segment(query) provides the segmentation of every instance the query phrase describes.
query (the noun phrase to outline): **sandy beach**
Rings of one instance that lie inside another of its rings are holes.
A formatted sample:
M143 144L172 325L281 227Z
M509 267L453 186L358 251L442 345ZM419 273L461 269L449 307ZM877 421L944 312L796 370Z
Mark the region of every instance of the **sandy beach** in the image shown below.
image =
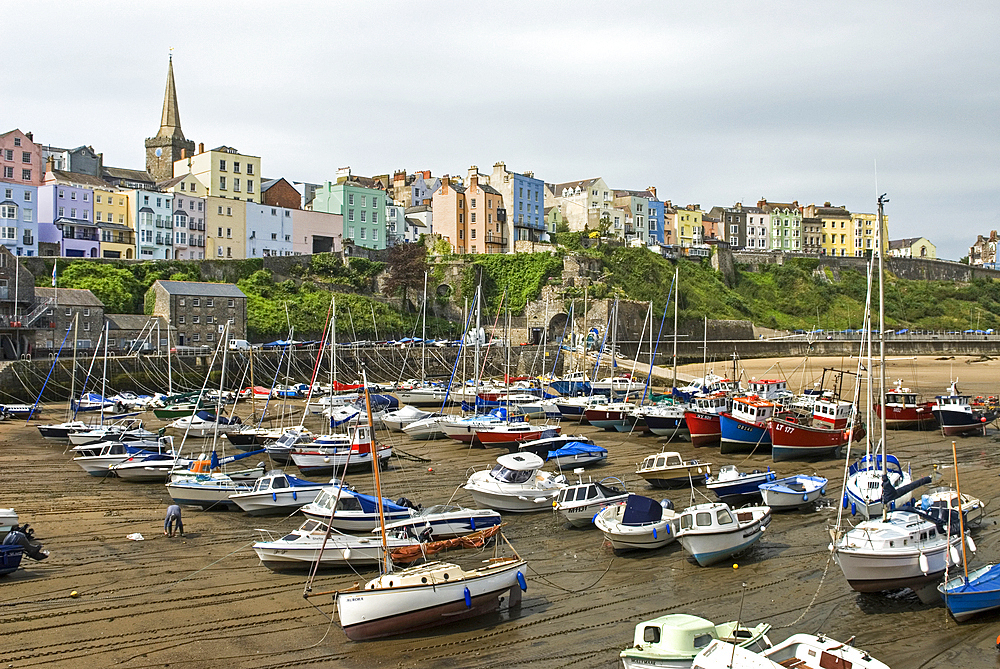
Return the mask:
M762 541L731 564L701 569L676 543L654 552L615 554L595 529L572 530L553 512L505 516L507 537L529 563L528 586L521 609L388 640L365 643L348 642L334 617L330 596L303 599L304 575L275 574L261 566L251 547L259 527L282 533L298 526L300 517L252 518L238 512L184 508L185 537L165 538L161 530L169 498L163 486L87 477L60 445L42 440L34 424L63 421L66 407L51 406L29 427L15 420L0 424L0 507L13 507L52 554L45 562L24 561L22 570L0 579L0 665L11 667L251 667L258 669L307 666L370 667L615 667L620 649L630 646L635 623L670 612L696 614L717 622L736 619L742 595L745 622L771 622L775 642L795 632L823 632L842 640L856 635L856 644L895 669L945 667L996 667L1000 613L957 624L941 605L923 605L911 592L862 596L849 588L827 549L842 490L843 460L772 463L769 454L720 458L717 448L696 448L686 441L663 447L686 456L747 469L772 467L782 475L816 472L830 479L827 501L814 511L777 514ZM471 507L472 499L461 489L471 469L491 466L498 453L444 440L417 443L398 435L381 435L400 453L382 477L386 497L407 497L426 506L449 500ZM932 398L957 377L961 391L981 396L1000 394L1000 361L909 359L887 360L887 376ZM654 491L634 475L636 463L663 446L656 437L611 433L563 422L563 432L588 434L611 452L607 464L586 473L595 479L621 476L631 490L658 498L669 497L679 508L704 499L705 490ZM999 485L998 431L992 425L987 436L957 439L963 491L989 501ZM955 482L950 441L937 432L890 432L889 449L919 477L939 466L944 482ZM833 359L741 361L747 377L788 379L793 390L812 386L826 366L854 371L857 360ZM973 566L1000 559L997 503L989 503L983 526L973 531L978 548ZM370 571L322 573L313 586L315 592L335 590L372 577ZM446 558L472 566L485 556L467 551ZM371 474L359 474L348 481L365 492L372 490ZM709 367L729 376L732 363L719 361ZM687 365L681 371L700 376L702 365ZM146 540L130 541L125 536L138 531Z

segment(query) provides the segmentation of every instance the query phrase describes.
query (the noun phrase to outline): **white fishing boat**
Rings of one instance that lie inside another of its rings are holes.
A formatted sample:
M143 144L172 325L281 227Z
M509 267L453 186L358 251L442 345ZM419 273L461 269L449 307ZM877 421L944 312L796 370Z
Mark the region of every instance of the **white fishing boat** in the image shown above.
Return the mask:
M932 488L920 498L920 508L925 511L933 507L944 508L961 509L966 525L980 523L984 517L985 505L981 500L966 493L961 493L961 502L957 490L946 486Z
M814 504L825 492L828 481L825 477L802 475L795 475L760 484L759 488L764 504L774 510L795 509Z
M231 494L248 491L252 488L251 483L235 481L226 474L216 473L185 477L179 477L166 484L167 492L175 503L183 505L200 506L206 510L236 508L235 502L229 498Z
M429 411L425 411L413 405L408 405L399 409L387 413L382 419L383 425L389 430L395 432L403 432L405 427L416 421L430 417L435 414Z
M760 539L771 520L771 509L766 506L745 507L733 510L724 502L715 502L696 505L685 509L680 515L680 524L677 534L677 538L688 553L703 567L715 564L747 549Z
M137 482L165 482L175 469L184 469L190 467L193 462L191 459L179 458L171 452L161 452L163 453L136 454L119 463L110 466L111 472L123 480ZM172 436L163 438L172 440Z
M289 453L292 461L303 475L322 475L335 473L346 466L350 469L371 468L373 456L371 432L367 423L349 427L346 434L321 435L309 442L293 446ZM376 443L374 451L380 462L384 464L391 456L392 452L390 445Z
M332 484L325 486L314 501L301 507L301 511L306 517L320 521L326 524L331 524L334 529L351 534L368 532L378 526L378 502L376 497L358 492L349 486ZM395 503L388 499L382 498L384 514L387 523L411 520L417 516L417 510L408 506Z
M694 658L693 665L701 669L779 669L783 667L792 667L796 669L889 669L888 665L872 657L870 653L852 645L854 637L843 643L822 635L796 634L769 649L756 651L741 645L737 646L725 640L714 640Z
M674 541L677 537L679 516L673 509L669 499L658 502L644 496L629 494L626 502L609 506L594 517L594 524L604 535L615 550L655 549L660 548Z
M572 525L576 527L585 527L594 522L595 515L607 507L625 501L629 495L623 482L615 477L608 477L598 482L590 481L584 482L580 476L578 483L570 485L561 491L555 503L555 509ZM573 471L579 476L584 472L581 468Z
M158 440L137 441L127 442L115 441L99 442L95 444L89 444L71 449L78 454L73 459L85 472L92 476L103 477L116 474L111 467L137 455L142 456L158 453L172 455L172 440L166 437L162 437Z
M504 455L497 458L497 465L490 469L473 472L464 488L469 491L479 507L518 513L548 510L561 490L567 486L565 476L539 471L545 462L534 453L518 452Z
M669 614L640 623L635 627L633 647L621 651L620 656L624 669L673 669L690 668L695 657L714 640L722 640L755 651L763 650L772 646L767 636L772 626L764 622L752 628L740 625L736 620L716 625L705 619L687 614Z
M126 419L117 422L100 425L91 425L89 429L72 431L68 435L69 442L74 446L78 446L107 441L125 441L144 440L158 437L157 433L145 429L141 420L135 419Z
M191 415L178 418L168 425L168 428L190 437L201 438L208 438L217 434L222 435L231 429L238 430L241 425L239 418L235 417L231 420L223 416L202 410L200 410Z
M427 533L430 538L436 539L459 536L501 524L501 515L491 509L471 509L449 504L438 504L419 510L409 518L385 523L386 531L393 534L401 532L420 537ZM380 528L376 527L371 531L378 532Z
M702 462L696 459L684 461L678 452L661 452L645 458L641 464L637 467L636 474L655 488L665 488L703 483L711 473L711 463Z
M315 519L307 519L298 529L280 536L268 529L257 528L263 539L255 543L253 547L263 565L273 571L300 571L310 569L318 560L322 568L341 568L350 566L378 564L383 556L382 539L367 534L359 536L344 534ZM388 550L419 544L418 539L393 535L386 540Z
M250 490L233 493L228 497L241 509L251 515L287 514L313 501L328 484L336 485L337 481L331 481L330 484L312 482L288 475L283 470L271 470L262 477L257 479Z
M445 423L450 421L455 417L448 415L443 416L439 415L416 420L403 427L402 431L411 439L420 440L427 440L438 439L447 437L444 427Z

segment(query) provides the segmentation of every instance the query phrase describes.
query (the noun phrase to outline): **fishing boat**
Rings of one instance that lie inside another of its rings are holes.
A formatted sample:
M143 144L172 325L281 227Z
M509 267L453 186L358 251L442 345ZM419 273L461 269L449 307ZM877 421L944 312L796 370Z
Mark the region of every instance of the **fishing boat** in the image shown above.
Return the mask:
M874 658L866 651L853 646L854 636L844 643L822 635L796 634L769 649L759 650L734 645L726 640L714 640L693 659L694 665L701 669L779 669L783 667L792 667L796 669L889 669L888 665Z
M490 448L509 448L518 446L521 442L536 441L543 438L558 436L561 430L559 426L536 425L525 422L517 422L513 423L503 423L475 429L471 443ZM451 438L464 441L463 435L448 434Z
M768 420L778 411L778 405L771 401L753 396L732 398L732 411L720 414L720 453L726 454L769 451L771 447L771 439L768 429Z
M730 498L746 498L760 495L760 485L775 480L777 475L769 467L766 471L756 470L749 472L740 472L735 465L722 465L716 477L706 479L706 488L715 494L718 499L724 501Z
M476 471L469 478L464 488L470 493L480 508L490 508L495 510L520 513L546 510L551 508L560 491L567 486L566 476L539 471L545 462L538 456L529 452L516 452L497 457L497 465L489 470Z
M687 405L678 403L664 403L651 405L637 409L634 413L636 418L641 420L644 425L644 430L658 436L664 436L671 439L679 437L690 437L689 425L686 421Z
M635 628L633 646L620 652L620 656L624 669L674 669L691 667L695 657L715 640L722 640L756 652L768 648L772 645L766 634L771 630L771 624L761 623L751 628L740 625L736 620L716 625L706 619L686 614L670 614L639 623Z
M241 424L239 417L233 417L232 419L203 410L199 410L193 414L178 418L171 423L167 427L190 437L201 438L211 437L215 434L224 434L231 429L236 430Z
M413 515L405 519L385 522L386 531L393 534L402 532L413 536L422 537L426 533L428 537L436 539L461 536L473 532L501 525L501 514L490 509L470 509L450 504L439 504L417 510ZM376 527L371 532L378 532L380 528Z
M137 455L143 456L158 453L164 453L172 456L172 438L162 437L157 440L149 440L126 442L117 441L99 442L95 444L88 444L72 449L77 455L73 459L85 472L92 476L103 477L115 474L111 467Z
M330 525L338 531L349 533L368 532L378 526L378 501L376 497L358 492L352 488L343 484L332 483L326 486L317 496L314 501L301 507L301 512L307 517ZM402 521L408 521L417 516L418 511L410 506L395 503L383 497L382 503L386 522L390 524Z
M478 430L484 430L491 427L499 427L508 424L510 413L506 407L498 407L485 414L475 414L464 417L448 416L440 425L446 436L464 443L472 443ZM539 437L531 437L535 440Z
M333 434L317 436L314 440L293 446L289 452L289 457L303 475L320 475L331 474L346 467L350 469L371 468L374 452L380 463L384 463L392 456L392 448L387 444L376 443L373 450L370 427L366 423L349 427L346 434Z
M900 382L897 382L897 386L885 393L885 403L876 402L873 407L877 417L881 418L884 405L885 421L887 429L930 429L936 421L933 411L934 402L917 402L917 393L913 392L908 388L902 387Z
M650 498L630 493L625 502L609 506L597 513L593 520L594 524L604 535L614 550L634 550L641 549L650 550L660 548L676 540L677 536L679 515L673 510L672 502L665 500L658 502Z
M310 570L318 563L321 568L340 568L379 564L384 552L382 540L367 534L359 536L346 534L331 528L317 519L307 519L300 527L288 533L279 535L269 529L257 528L262 538L252 546L264 567L277 572ZM386 538L385 546L390 550L419 544L417 539L399 535Z
M272 470L256 480L250 490L232 493L229 497L238 507L250 515L288 514L314 500L327 484L309 481L288 475L283 470Z
M759 488L764 504L768 506L774 511L800 508L815 503L826 491L827 479L819 476L795 475L760 484Z
M177 504L183 505L200 506L205 510L213 510L231 508L237 508L235 502L229 498L234 493L250 491L253 486L249 483L241 481L237 482L224 473L211 473L185 477L177 477L166 484L167 491L173 501Z
M583 418L595 427L606 430L614 430L619 426L624 426L629 415L637 408L634 402L610 402L606 404L589 406L583 411Z
M772 416L767 423L772 447L772 457L775 462L789 459L804 458L840 457L840 449L851 440L858 441L865 435L863 426L851 423L854 407L852 403L831 397L819 397L813 403L812 415L810 422L801 421L791 416Z
M562 419L579 421L583 419L584 414L587 409L596 406L602 406L607 404L609 400L605 395L589 395L588 396L572 397L563 397L555 399L556 405Z
M771 519L771 509L766 506L753 506L732 510L727 503L715 502L696 505L684 510L680 515L677 538L688 553L703 567L713 565L747 549L760 540Z
M641 464L637 466L636 474L655 488L666 488L689 485L695 483L702 483L711 473L711 463L703 462L696 459L684 461L678 452L661 452L645 458Z
M554 505L555 510L561 514L573 527L585 527L594 522L595 515L607 507L625 501L629 495L623 482L616 477L607 477L598 482L590 481L582 482L582 469L577 469L578 483L570 485L561 491Z
M942 434L946 436L955 436L975 434L986 435L986 424L996 419L997 415L995 411L974 409L971 402L971 396L958 394L957 383L953 382L949 389L949 394L937 396L935 404L932 408L932 413L940 425Z
M435 415L434 413L420 409L412 405L408 405L386 414L382 419L383 425L392 432L403 432L405 427L416 421Z
M111 473L124 481L143 482L165 482L175 468L188 468L193 461L189 459L178 458L170 453L140 453L130 456L125 460L109 467Z
M731 401L728 393L720 392L704 397L697 397L693 398L691 407L684 411L684 419L692 444L696 446L714 445L721 440L721 414L731 410Z

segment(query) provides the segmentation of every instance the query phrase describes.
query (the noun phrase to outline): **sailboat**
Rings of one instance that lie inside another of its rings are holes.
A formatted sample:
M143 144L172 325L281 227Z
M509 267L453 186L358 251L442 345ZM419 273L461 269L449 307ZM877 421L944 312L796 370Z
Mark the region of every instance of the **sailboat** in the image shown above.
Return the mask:
M334 598L343 630L350 640L363 640L395 635L444 624L494 611L499 607L501 595L507 591L509 606L519 605L522 591L527 587L525 579L526 562L514 552L512 556L499 556L500 542L496 542L494 557L487 560L483 566L468 571L456 564L436 561L413 567L395 570L387 548L387 538L382 510L379 472L375 466L374 474L380 519L382 550L382 575L362 585L358 583L351 588L335 593ZM369 395L365 378L365 397ZM367 410L371 421L370 402Z
M852 467L845 476L849 483L847 495L865 493L865 502L872 502L872 496L877 492L879 505L866 503L866 510L877 508L881 516L865 520L845 533L839 528L843 508L838 513L838 526L831 534L833 540L830 545L834 560L839 566L852 589L859 592L876 592L910 587L926 603L936 598L935 584L942 576L962 540L962 528L950 510L944 515L939 508L894 510L898 502L909 498L913 490L930 482L930 477L904 483L897 489L894 481L905 481L901 467L890 477L889 456L884 453L886 415L883 411L880 417L880 437L883 451L872 458L867 455L858 468ZM878 241L877 245L879 282L880 394L880 403L885 404L884 303L882 246L883 194L878 201ZM871 293L869 288L866 318L870 323Z

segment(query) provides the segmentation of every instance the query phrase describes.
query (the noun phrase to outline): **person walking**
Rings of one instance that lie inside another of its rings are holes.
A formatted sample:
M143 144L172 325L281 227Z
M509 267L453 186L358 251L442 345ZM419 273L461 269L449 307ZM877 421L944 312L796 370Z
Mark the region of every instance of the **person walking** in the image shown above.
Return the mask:
M185 536L181 516L181 510L178 505L174 504L168 507L164 525L164 535L170 537L174 537L175 526L181 537Z

